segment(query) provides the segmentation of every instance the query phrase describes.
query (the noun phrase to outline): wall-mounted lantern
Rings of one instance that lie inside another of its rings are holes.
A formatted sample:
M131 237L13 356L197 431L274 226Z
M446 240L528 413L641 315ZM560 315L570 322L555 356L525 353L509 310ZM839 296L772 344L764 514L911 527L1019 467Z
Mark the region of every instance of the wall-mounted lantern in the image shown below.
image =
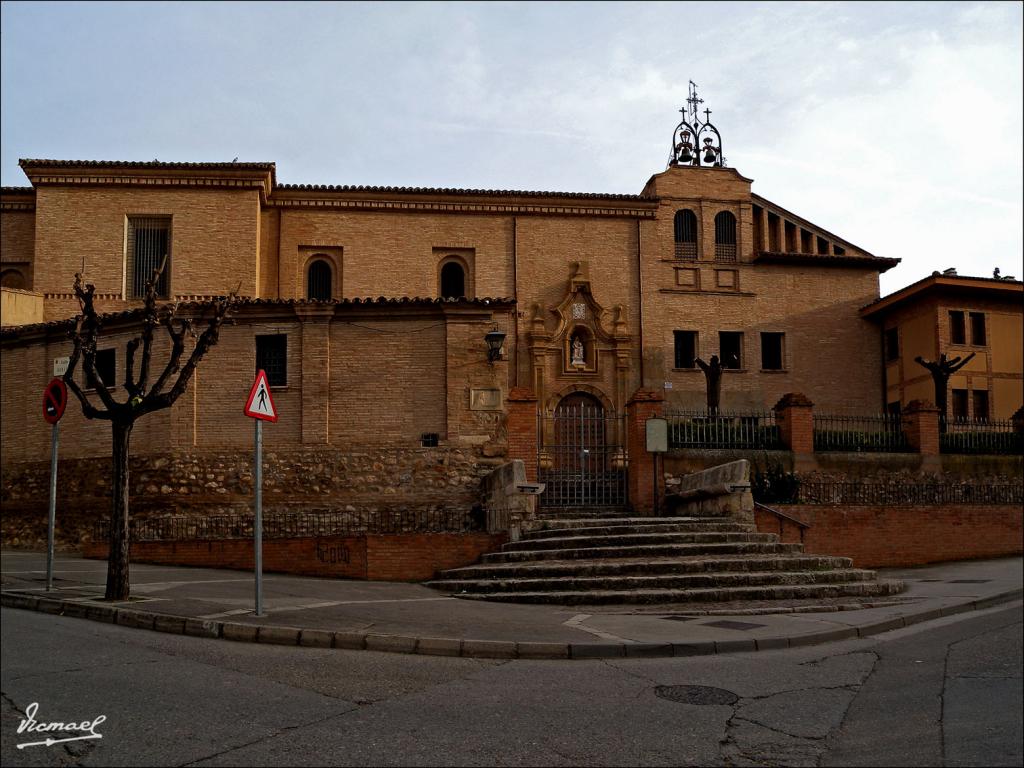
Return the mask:
M487 333L485 338L488 348L488 361L492 363L501 358L502 352L502 348L506 335L504 332L498 330L496 325L495 328Z

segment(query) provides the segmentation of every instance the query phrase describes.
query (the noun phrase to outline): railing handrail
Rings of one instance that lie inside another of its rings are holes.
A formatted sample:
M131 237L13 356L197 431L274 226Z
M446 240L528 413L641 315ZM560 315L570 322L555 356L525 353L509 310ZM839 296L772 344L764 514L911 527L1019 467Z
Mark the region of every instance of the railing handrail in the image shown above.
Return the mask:
M792 516L759 502L755 502L755 508L763 510L773 514L782 519L784 519L794 523L803 529L809 529L811 526L807 523Z

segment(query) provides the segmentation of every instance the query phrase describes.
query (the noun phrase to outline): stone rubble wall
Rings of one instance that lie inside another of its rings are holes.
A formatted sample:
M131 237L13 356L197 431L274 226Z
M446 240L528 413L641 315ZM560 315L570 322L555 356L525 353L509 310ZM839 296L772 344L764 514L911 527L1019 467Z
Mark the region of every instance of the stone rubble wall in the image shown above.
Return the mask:
M264 451L263 503L265 516L291 512L348 512L361 519L396 510L420 511L469 510L481 500L481 480L504 460L482 456L475 450L459 448L369 448L344 452L327 448L293 448ZM234 451L176 451L163 454L132 457L130 475L131 513L134 519L167 516L201 516L252 513L254 501L253 455ZM92 539L94 521L110 517L110 458L61 459L58 466L57 545L61 550L76 549ZM45 548L49 482L49 461L4 465L0 479L0 544L6 548Z

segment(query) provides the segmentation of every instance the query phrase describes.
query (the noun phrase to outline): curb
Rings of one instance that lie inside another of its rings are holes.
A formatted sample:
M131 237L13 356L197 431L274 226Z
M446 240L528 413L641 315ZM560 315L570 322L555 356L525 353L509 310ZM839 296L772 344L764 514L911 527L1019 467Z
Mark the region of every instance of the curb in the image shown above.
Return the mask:
M116 624L125 627L214 639L265 644L471 658L558 660L622 658L659 658L755 652L809 646L858 637L863 638L943 617L979 610L1023 598L1024 590L1016 589L973 601L882 620L862 626L837 628L800 636L668 643L577 643L477 640L321 630L287 626L223 622L10 593L0 593L0 606Z

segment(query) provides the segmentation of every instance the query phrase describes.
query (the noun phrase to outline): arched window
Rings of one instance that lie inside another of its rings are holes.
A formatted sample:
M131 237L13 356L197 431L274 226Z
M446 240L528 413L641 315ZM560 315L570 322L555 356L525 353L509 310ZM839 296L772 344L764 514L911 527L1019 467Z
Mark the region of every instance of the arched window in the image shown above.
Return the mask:
M13 269L9 269L0 273L0 286L8 288L19 289L25 289L26 283L24 276L19 270Z
M440 293L442 298L461 298L465 296L465 271L460 263L456 261L448 261L442 266L440 274Z
M736 223L735 217L731 212L723 211L716 215L715 220L715 259L722 261L736 261L737 256Z
M675 257L683 259L697 259L697 219L693 211L685 208L676 212L674 222Z
M332 300L332 269L330 264L322 259L316 259L309 265L307 277L307 299L312 300Z

